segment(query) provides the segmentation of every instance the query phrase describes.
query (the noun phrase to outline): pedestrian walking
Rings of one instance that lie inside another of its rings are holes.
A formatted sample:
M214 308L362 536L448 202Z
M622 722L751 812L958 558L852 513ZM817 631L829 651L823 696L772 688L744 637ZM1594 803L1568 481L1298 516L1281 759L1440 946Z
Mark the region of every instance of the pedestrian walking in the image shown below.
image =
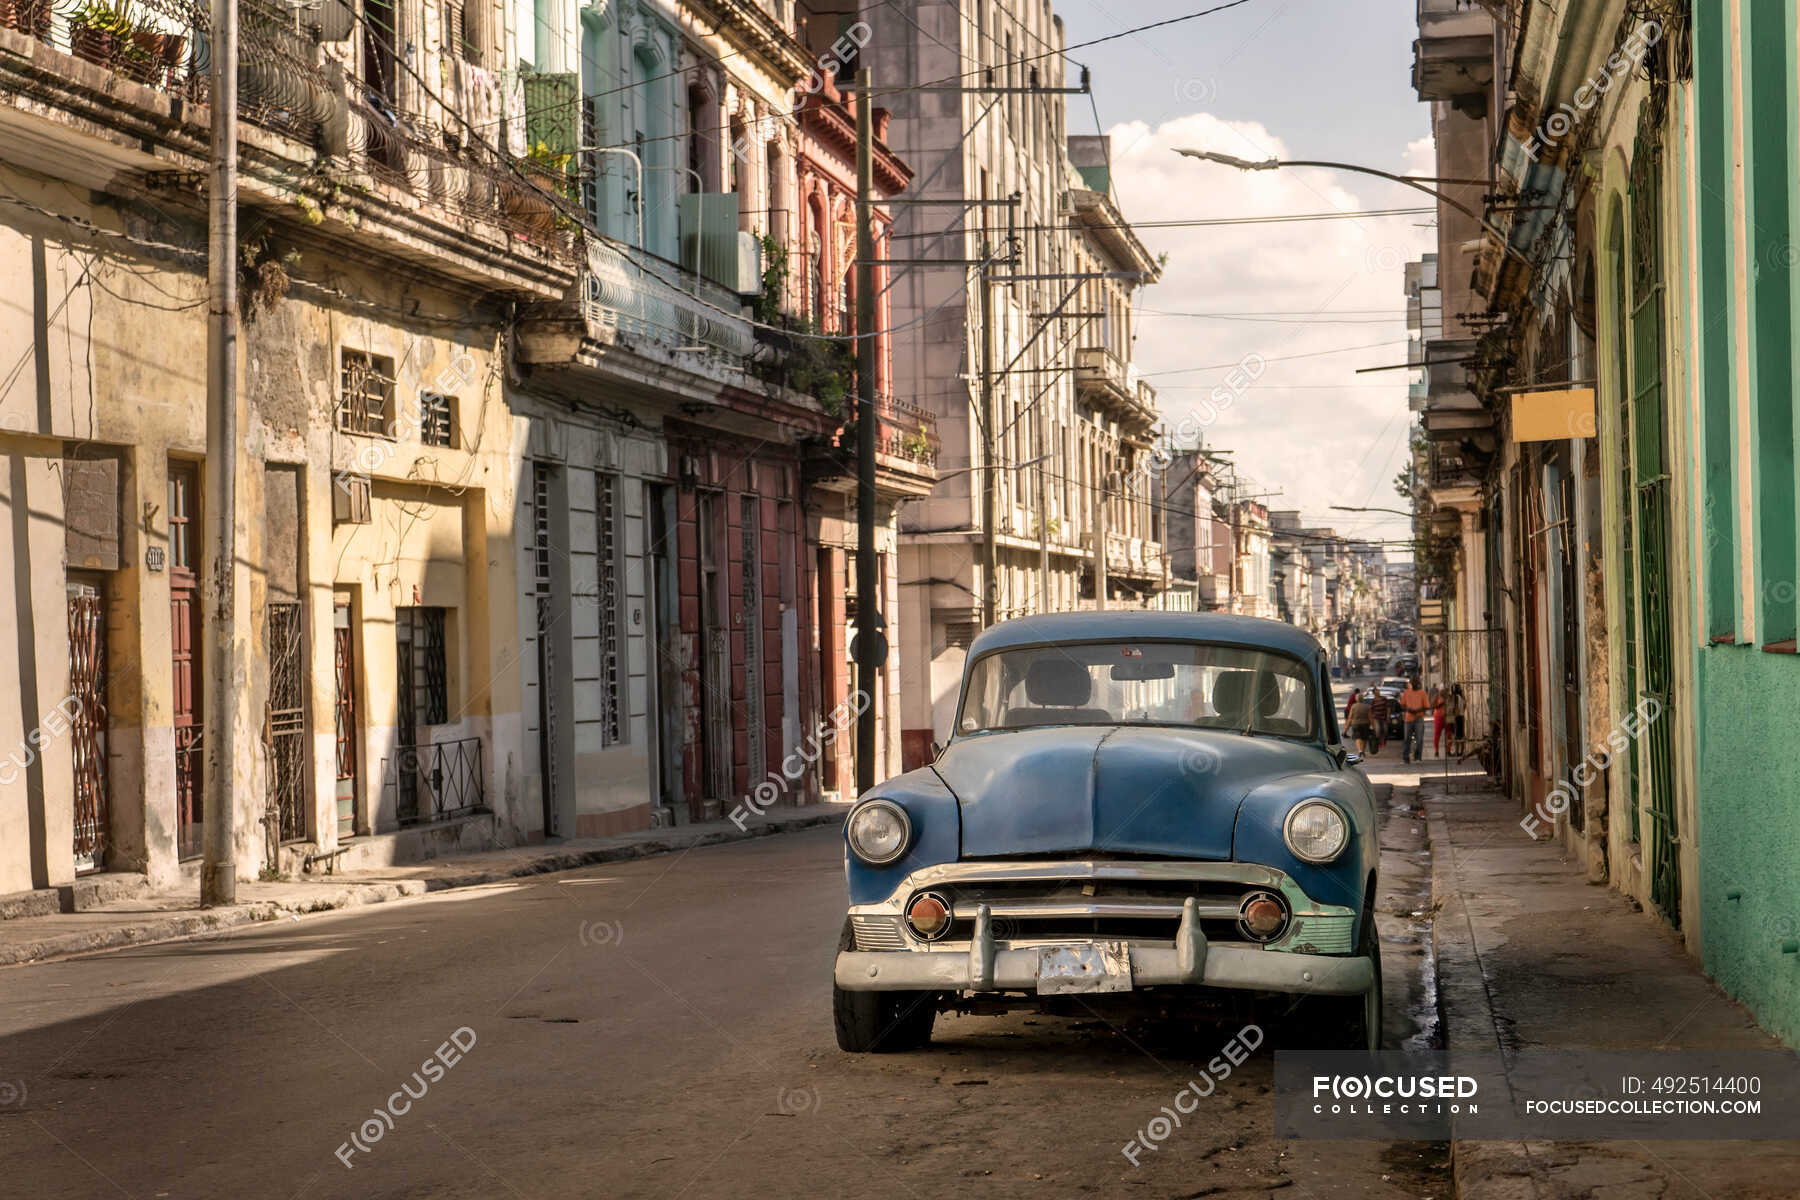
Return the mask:
M1443 758L1446 726L1447 689L1441 683L1432 688L1431 707L1433 726L1433 755L1439 758Z
M1377 686L1369 689L1368 698L1371 709L1371 725L1373 737L1373 753L1379 755L1384 747L1388 729L1389 715L1389 703L1386 697Z
M1429 698L1421 687L1421 680L1416 676L1409 678L1409 686L1401 693L1400 700L1403 724L1403 763L1419 762L1423 760L1423 717L1429 707Z
M1370 702L1359 693L1353 690L1347 717L1348 723L1359 754L1367 755L1374 738L1372 729L1373 711Z
M1352 712L1361 695L1360 689L1352 688L1346 701L1345 714L1345 722L1347 726L1352 724Z
M1454 756L1459 756L1464 753L1466 700L1460 684L1453 684L1445 704L1446 715L1450 744L1450 753Z

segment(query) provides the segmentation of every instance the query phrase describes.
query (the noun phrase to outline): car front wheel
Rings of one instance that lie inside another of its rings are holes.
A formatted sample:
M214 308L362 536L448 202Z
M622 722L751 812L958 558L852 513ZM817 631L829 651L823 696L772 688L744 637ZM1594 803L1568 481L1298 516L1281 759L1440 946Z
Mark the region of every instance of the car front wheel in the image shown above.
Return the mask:
M1293 1032L1298 1043L1308 1048L1321 1049L1377 1051L1381 1048L1383 996L1379 938L1371 905L1366 913L1356 955L1368 959L1374 964L1374 982L1367 992L1356 996L1324 996L1302 999L1294 1011Z
M922 991L847 991L833 983L833 1013L836 1038L840 1050L851 1053L889 1053L921 1049L929 1043L936 1013L936 993ZM847 918L840 937L839 951L855 949L852 926Z

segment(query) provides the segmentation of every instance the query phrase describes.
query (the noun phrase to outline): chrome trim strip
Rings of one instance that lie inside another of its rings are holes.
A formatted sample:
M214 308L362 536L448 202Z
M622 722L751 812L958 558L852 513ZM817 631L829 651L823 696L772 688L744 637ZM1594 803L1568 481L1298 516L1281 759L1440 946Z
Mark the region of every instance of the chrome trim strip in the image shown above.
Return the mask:
M1075 917L1133 917L1179 919L1186 908L1180 900L1099 900L1087 902L1048 899L1036 900L1025 899L1014 901L987 902L985 906L994 918L1049 919ZM1239 905L1214 903L1199 905L1199 916L1205 919L1233 920L1239 915ZM965 904L953 906L954 919L965 920L974 918L976 906ZM1197 902L1190 898L1187 903Z

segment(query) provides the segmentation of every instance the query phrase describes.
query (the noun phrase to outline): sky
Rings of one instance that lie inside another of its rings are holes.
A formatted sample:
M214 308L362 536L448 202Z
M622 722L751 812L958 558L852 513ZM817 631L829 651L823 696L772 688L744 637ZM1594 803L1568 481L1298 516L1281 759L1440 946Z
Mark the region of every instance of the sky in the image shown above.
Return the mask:
M1273 509L1299 509L1307 523L1359 536L1408 539L1405 517L1331 512L1331 505L1404 507L1391 482L1404 465L1411 418L1406 406L1408 370L1356 375L1356 369L1406 362L1404 264L1434 247L1430 214L1284 223L1138 229L1151 253L1169 256L1161 282L1142 291L1134 360L1155 387L1167 427L1200 432L1208 445L1228 452ZM1069 97L1068 131L1111 134L1114 189L1127 219L1137 222L1423 207L1431 198L1397 184L1350 172L1295 168L1249 173L1176 155L1175 147L1199 147L1243 157L1332 160L1414 175L1434 173L1427 111L1409 84L1417 12L1413 0L1250 0L1234 10L1069 53L1091 69L1094 98ZM1205 0L1054 0L1069 46L1209 6ZM1226 406L1216 391L1246 357L1262 373Z

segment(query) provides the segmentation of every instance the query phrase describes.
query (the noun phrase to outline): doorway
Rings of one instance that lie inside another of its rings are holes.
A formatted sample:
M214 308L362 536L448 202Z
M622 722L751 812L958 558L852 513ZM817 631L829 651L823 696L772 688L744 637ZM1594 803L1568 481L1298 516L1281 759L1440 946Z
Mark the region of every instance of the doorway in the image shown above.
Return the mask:
M335 815L338 839L346 839L354 835L359 756L356 699L355 649L350 600L340 597L334 603L333 628L335 695L334 699L335 771Z
M69 639L70 734L74 790L73 848L77 872L103 870L109 841L109 825L106 738L107 716L104 600L100 585L71 578L67 584Z
M201 855L204 812L203 775L203 716L201 613L197 580L202 532L198 463L171 461L168 479L168 558L171 604L172 693L171 704L176 782L176 811L178 854L183 860Z
M680 705L681 687L681 659L679 649L679 601L672 548L675 517L673 489L664 484L646 485L650 541L650 567L646 600L652 622L657 749L657 807L652 824L670 824L689 819L684 803Z

